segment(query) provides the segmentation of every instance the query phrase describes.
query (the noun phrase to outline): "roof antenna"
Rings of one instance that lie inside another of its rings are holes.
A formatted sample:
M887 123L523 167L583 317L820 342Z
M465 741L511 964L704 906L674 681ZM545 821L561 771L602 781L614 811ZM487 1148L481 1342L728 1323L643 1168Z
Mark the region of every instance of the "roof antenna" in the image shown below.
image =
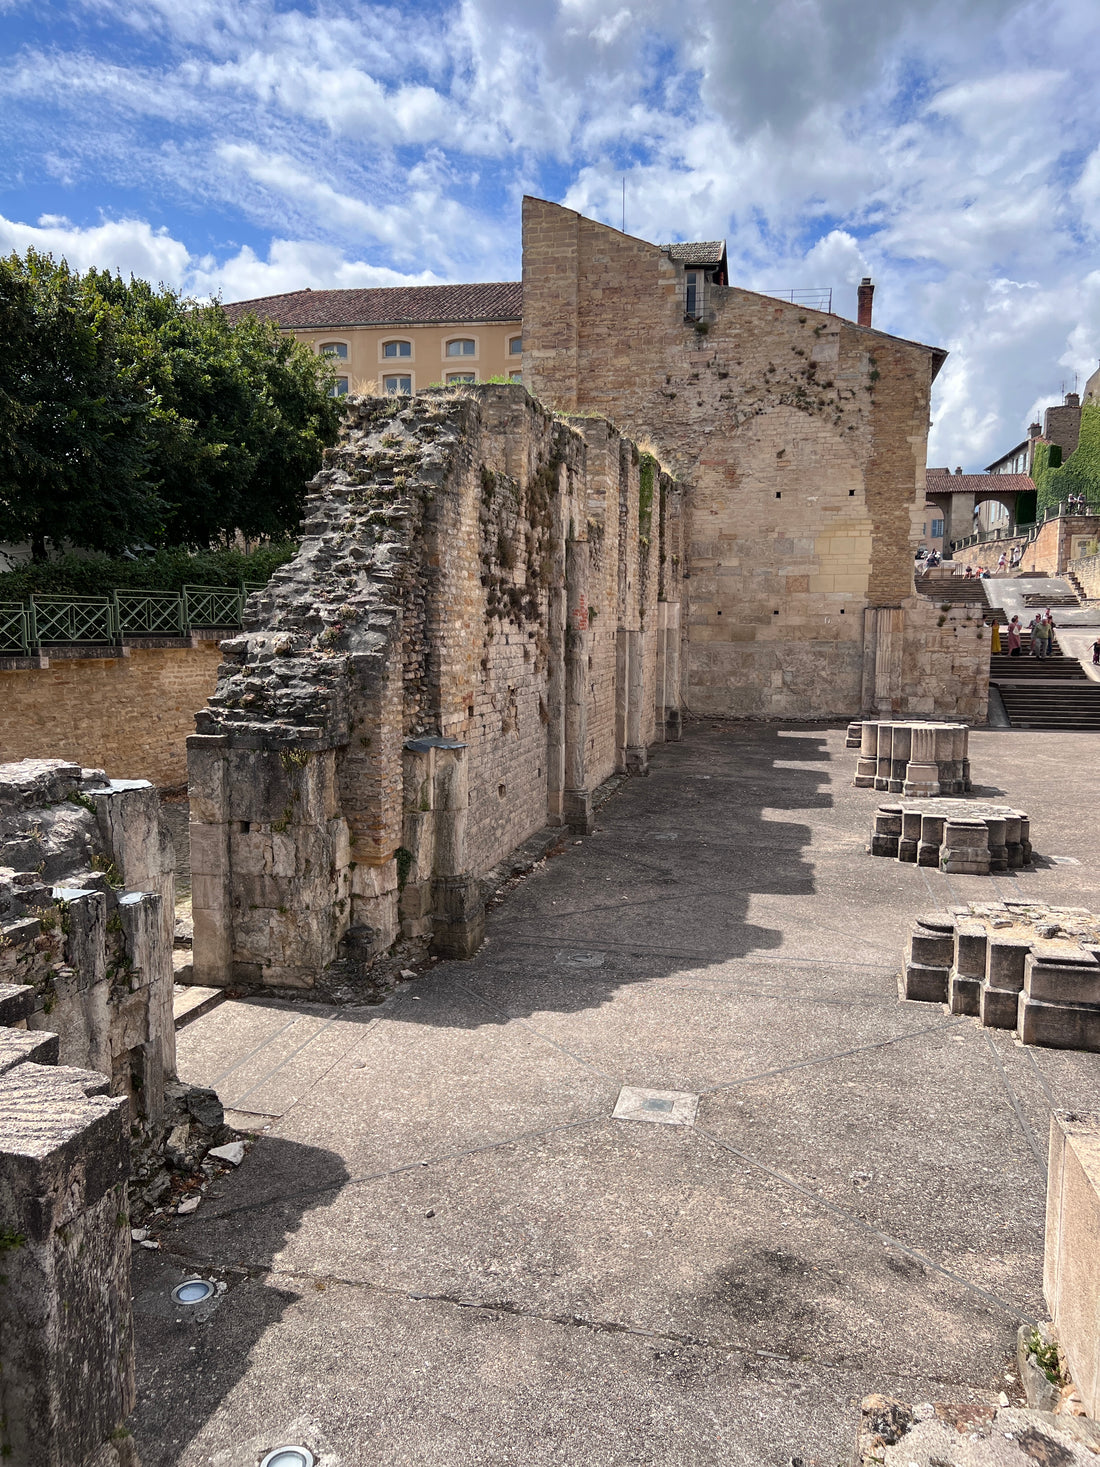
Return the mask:
M622 177L622 231L625 235L625 174Z

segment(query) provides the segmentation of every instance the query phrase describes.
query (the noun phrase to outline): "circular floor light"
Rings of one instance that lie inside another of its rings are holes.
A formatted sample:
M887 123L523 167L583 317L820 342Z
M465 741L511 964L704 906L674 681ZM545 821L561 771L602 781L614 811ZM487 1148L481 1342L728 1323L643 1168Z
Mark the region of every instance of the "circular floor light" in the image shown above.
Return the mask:
M209 1299L215 1294L215 1288L213 1284L205 1280L196 1278L187 1280L172 1290L172 1297L177 1304L196 1305Z
M263 1458L260 1467L315 1467L315 1458L307 1448L291 1446L283 1446L275 1449Z

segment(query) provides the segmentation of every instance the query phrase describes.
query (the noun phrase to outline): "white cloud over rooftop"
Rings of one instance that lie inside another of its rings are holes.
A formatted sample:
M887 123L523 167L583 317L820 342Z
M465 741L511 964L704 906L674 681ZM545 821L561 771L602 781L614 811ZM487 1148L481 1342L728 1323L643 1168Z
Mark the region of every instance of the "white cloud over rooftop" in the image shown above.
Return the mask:
M347 2L338 10L260 0L72 0L46 9L8 3L5 25L17 38L0 65L0 125L6 153L0 247L36 247L234 298L297 288L517 277L519 268L518 205L522 191L541 193L618 225L625 174L627 229L650 239L727 237L733 279L752 288L832 286L835 310L854 314L854 282L865 272L877 279L876 325L951 349L935 398L931 460L979 467L1021 436L1029 416L1100 357L1100 283L1093 267L1100 228L1100 123L1092 104L1100 62L1100 12L1087 0L776 0L768 5L733 0L446 0L409 6Z

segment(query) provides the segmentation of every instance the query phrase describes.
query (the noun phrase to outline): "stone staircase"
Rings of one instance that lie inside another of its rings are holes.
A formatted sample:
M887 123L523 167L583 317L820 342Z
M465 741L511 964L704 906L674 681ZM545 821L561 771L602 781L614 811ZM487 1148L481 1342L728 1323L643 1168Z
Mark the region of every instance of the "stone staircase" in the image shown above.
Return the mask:
M991 656L990 685L998 689L1012 728L1100 730L1100 685L1089 678L1076 658L1066 657L1056 644L1047 660L1040 661L1029 656L1029 634L1023 634L1021 657L1011 658L1006 651Z
M916 591L940 605L974 605L989 610L989 602L983 581L979 578L966 579L960 576L915 576Z

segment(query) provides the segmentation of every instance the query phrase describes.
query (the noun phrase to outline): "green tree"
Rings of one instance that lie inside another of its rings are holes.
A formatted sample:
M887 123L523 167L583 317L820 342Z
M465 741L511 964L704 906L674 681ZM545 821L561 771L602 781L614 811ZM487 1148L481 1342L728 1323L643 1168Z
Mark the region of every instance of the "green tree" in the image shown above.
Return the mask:
M200 304L163 287L93 269L82 276L34 251L0 261L0 330L5 348L0 364L0 540L30 540L35 559L45 558L47 541L115 553L139 541L204 548L219 541L230 544L238 530L250 538L293 535L300 518L306 483L319 466L323 447L335 441L342 409L330 395L332 368L298 342L252 316L234 325L216 302Z
M24 260L14 254L0 262L0 436L0 540L30 541L35 559L45 558L47 539L115 552L134 540L153 539L163 531L164 507L149 476L146 440L151 397L141 384L120 369L114 315L92 280L71 272L67 266L30 250Z

